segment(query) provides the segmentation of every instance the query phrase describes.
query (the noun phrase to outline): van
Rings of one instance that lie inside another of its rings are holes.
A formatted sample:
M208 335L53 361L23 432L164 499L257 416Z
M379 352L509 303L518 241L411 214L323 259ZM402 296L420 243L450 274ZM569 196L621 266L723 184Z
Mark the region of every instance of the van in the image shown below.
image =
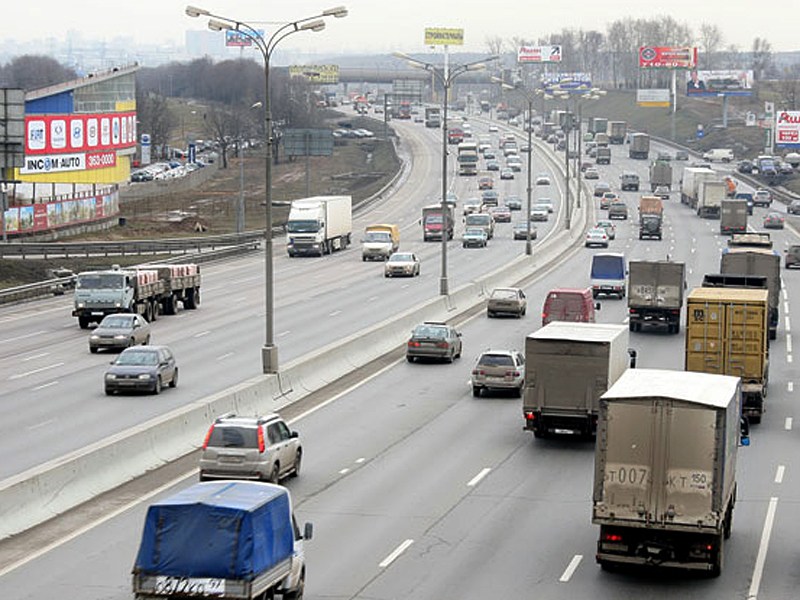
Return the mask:
M595 310L600 310L600 304L593 301L591 288L580 289L568 288L557 288L550 291L545 299L542 311L542 327L553 321L595 323Z
M591 275L593 297L596 298L600 295L613 295L620 299L625 298L626 288L626 282L627 270L625 256L620 253L599 253L592 256Z
M734 157L733 150L728 148L713 148L703 154L703 159L711 162L716 161L720 161L726 163L733 161Z
M398 225L394 224L376 224L365 227L364 237L362 241L362 261L377 259L386 260L395 252L399 249L400 233Z
M478 227L483 229L487 235L487 239L492 239L494 231L494 220L491 214L482 212L480 213L471 213L465 217L465 227Z

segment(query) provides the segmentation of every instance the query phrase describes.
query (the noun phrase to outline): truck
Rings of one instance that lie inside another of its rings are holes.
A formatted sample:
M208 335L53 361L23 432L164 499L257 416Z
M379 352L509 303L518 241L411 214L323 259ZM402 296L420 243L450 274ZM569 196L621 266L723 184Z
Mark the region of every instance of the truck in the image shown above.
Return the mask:
M603 164L607 165L611 163L611 150L606 146L597 146L595 157L595 161L597 165Z
M592 256L591 273L591 286L594 299L601 295L614 295L621 299L625 296L626 280L627 268L624 254L619 253L597 253Z
M747 229L748 214L747 201L743 199L726 198L721 201L720 212L720 233L723 235L729 235L741 233L746 233Z
M604 147L608 146L610 142L608 134L604 132L600 132L595 134L594 140L596 143L598 148Z
M729 247L723 250L720 262L720 273L727 274L752 275L760 275L765 277L768 285L769 299L769 340L776 340L779 317L779 312L781 285L780 266L780 254L773 250L767 234L734 234L729 241Z
M201 281L200 268L195 264L155 264L122 270L117 266L108 270L82 272L77 275L74 293L74 305L72 316L77 317L80 328L87 329L92 322L100 322L106 315L118 313L139 313L149 322L155 321L160 314L176 314L179 301L187 309L193 310L199 307Z
M479 152L479 148L477 143L464 141L458 144L458 153L457 157L458 169L459 176L475 176L478 174Z
M462 128L457 127L453 127L448 129L448 144L453 145L459 144L464 141L464 132Z
M685 263L666 261L645 261L629 261L628 311L630 332L640 332L644 326L652 324L666 327L667 333L676 334L680 331L680 317L683 306L685 282Z
M683 172L683 176L681 180L681 202L689 206L693 209L697 209L700 184L705 181L711 181L718 180L718 176L716 172L709 168L705 167L686 167Z
M697 215L702 218L711 218L720 219L721 205L726 198L727 190L727 186L725 182L721 180L709 180L699 182L697 197Z
M592 523L600 526L595 559L605 571L619 565L636 565L690 570L719 576L723 567L724 543L731 535L733 512L737 495L736 463L739 444L748 446L747 427L740 419L741 391L738 378L724 375L653 369L627 370L600 399L592 500Z
M647 160L649 156L650 144L650 135L643 133L635 133L630 136L629 154L629 158L634 159L640 159Z
M399 106L397 118L402 119L411 119L411 110L412 110L410 101L401 101Z
M630 171L624 171L620 176L620 189L623 191L639 191L640 184L640 180L639 175L634 172Z
M132 572L132 587L136 600L155 600L187 598L204 598L248 600L262 600L280 594L285 598L302 598L306 574L303 544L313 536L313 525L306 523L302 534L297 527L288 490L276 484L245 481L219 481L197 483L149 506L146 513L142 536Z
M434 204L423 207L421 221L423 229L423 237L424 241L442 240L442 230L446 231L447 240L452 240L454 233L454 212L451 205L445 205L444 213L441 204Z
M320 256L344 249L351 243L352 229L352 196L317 196L292 201L286 227L287 234L286 243L289 257L300 255L315 255Z
M690 371L734 376L741 379L742 391L742 412L753 423L759 423L765 410L764 401L767 395L768 375L768 291L761 289L722 287L701 287L693 290L687 298L687 310L685 348L685 370Z
M609 142L611 144L623 144L627 134L627 123L624 121L609 121L607 131Z
M588 129L590 133L596 134L601 133L606 134L608 127L608 119L599 117L590 117L588 123Z
M639 202L639 239L662 239L663 211L663 202L661 198L657 196L641 196Z
M525 379L523 399L524 430L532 431L536 439L552 434L568 434L593 437L596 430L599 398L620 376L629 367L628 330L625 325L553 321L526 337L525 348Z
M649 171L649 176L651 192L655 192L659 186L665 186L671 191L672 187L673 169L670 161L664 160L655 160L650 164Z
M362 261L377 259L386 260L399 249L400 234L399 227L395 224L376 224L365 227L364 237L362 241Z
M426 128L441 128L441 115L439 107L425 107L425 124Z

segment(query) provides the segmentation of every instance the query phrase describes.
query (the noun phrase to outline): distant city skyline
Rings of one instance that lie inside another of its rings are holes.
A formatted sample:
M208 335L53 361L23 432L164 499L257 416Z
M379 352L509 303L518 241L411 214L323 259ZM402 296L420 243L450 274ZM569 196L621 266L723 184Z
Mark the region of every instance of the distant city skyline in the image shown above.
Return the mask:
M346 6L350 14L344 19L328 19L328 27L321 33L301 33L281 43L282 50L312 54L390 53L394 51L417 52L427 50L423 39L425 27L464 28L464 45L454 51L486 52L488 38L500 37L509 44L513 38L537 39L565 28L595 29L604 32L611 21L627 18L654 18L664 14L692 27L696 36L702 23L717 25L723 33L723 48L735 43L739 50L748 51L755 37L765 38L776 52L800 50L795 30L777 15L777 10L732 10L730 1L710 0L701 3L691 0L672 0L661 5L630 0L606 0L602 3L584 0L548 5L496 0L490 3L438 2L407 0L400 2L377 2L373 0L332 0L328 2L297 0L266 9L263 1L238 0L234 6L226 0L192 0L188 2L161 2L154 0L110 4L96 0L82 0L78 5L48 0L14 4L13 18L6 18L1 26L0 52L8 56L15 47L25 54L29 45L46 55L49 44L71 40L76 47L84 43L159 47L165 52L185 48L187 30L207 31L207 18L189 18L184 12L187 4L193 4L225 16L240 19L263 27L268 33L275 24L318 14L323 10L339 4Z

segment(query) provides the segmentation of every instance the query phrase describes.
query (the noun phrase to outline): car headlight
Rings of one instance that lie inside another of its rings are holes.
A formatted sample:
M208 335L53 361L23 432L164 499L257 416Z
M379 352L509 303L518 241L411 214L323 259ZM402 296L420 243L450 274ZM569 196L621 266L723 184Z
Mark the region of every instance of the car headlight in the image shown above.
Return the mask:
M105 376L106 380L114 380L117 378L115 374L111 373L107 373Z
M96 340L99 339L99 336L94 334L90 336L91 341L92 340Z
M121 334L119 334L114 336L114 339L119 340L126 339L127 337L128 336Z
M122 302L116 302L115 305L116 308L120 308L122 306L121 303Z
M77 308L84 308L85 304L83 302L79 302L78 304L77 302Z
M138 379L142 380L151 378L151 375L148 373L144 373L139 375L138 374Z

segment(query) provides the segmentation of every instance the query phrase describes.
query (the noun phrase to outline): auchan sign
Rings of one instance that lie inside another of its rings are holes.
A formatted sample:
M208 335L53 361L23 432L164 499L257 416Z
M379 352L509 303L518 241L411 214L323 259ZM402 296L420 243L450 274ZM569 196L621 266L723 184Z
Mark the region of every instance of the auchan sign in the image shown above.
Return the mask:
M776 120L775 143L782 146L800 146L800 111L779 111L776 115Z

